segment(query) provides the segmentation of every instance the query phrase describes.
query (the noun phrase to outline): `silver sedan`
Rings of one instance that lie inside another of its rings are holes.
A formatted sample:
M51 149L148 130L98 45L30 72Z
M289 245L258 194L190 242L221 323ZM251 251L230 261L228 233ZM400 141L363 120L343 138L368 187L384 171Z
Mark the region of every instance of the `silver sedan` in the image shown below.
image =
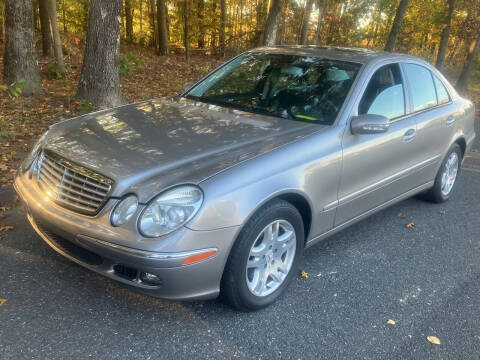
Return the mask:
M269 305L279 297L297 273L304 249L363 218L403 199L418 194L434 202L445 202L452 194L462 161L474 140L474 104L460 96L444 77L427 63L411 56L354 49L322 47L264 47L245 52L224 64L177 97L151 100L89 114L55 124L43 135L17 173L14 187L26 205L28 219L37 232L52 248L78 264L149 295L171 299L206 299L221 295L226 302L242 310L255 310Z

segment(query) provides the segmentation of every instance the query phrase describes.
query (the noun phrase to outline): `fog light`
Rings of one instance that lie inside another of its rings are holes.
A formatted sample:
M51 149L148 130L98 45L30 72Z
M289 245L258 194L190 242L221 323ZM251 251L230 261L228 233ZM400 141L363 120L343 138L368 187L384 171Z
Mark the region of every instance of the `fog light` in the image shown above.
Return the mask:
M157 275L146 272L141 272L140 278L142 282L143 282L150 285L161 285L161 279Z

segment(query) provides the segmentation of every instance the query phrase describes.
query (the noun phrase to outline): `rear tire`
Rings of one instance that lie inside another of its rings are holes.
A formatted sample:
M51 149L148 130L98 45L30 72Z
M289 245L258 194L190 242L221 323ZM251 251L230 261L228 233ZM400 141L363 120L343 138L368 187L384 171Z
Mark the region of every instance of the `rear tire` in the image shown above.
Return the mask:
M301 215L293 205L286 201L278 199L270 202L263 206L250 218L241 231L230 253L221 282L221 297L224 302L242 311L254 311L265 307L275 302L287 287L297 270L304 246L304 227Z
M439 169L435 179L434 186L425 194L425 198L430 201L436 203L442 203L448 201L452 193L454 187L459 176L462 158L462 152L460 146L456 143L452 145L452 146L445 157Z

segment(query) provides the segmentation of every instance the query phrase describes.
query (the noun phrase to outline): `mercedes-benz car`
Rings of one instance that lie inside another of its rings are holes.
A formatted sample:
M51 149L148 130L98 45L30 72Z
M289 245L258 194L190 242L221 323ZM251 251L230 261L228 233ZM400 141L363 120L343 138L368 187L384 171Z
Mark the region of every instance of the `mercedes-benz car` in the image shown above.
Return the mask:
M28 220L43 240L55 250L80 265L152 296L170 299L206 299L221 296L226 302L242 310L254 310L267 306L278 298L298 271L304 249L379 210L419 193L434 202L447 201L452 194L465 153L469 151L474 138L474 104L460 96L440 72L421 59L406 55L345 48L279 46L258 48L243 53L216 69L178 96L141 102L84 115L54 124L40 139L15 176L15 189L26 205Z

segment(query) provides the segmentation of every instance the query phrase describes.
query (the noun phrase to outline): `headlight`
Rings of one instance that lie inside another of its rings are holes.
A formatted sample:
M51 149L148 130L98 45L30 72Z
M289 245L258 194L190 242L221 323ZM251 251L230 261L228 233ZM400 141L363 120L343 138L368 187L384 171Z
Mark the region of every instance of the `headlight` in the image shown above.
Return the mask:
M198 187L190 185L184 185L165 192L153 199L143 212L139 222L139 230L144 236L151 237L157 237L171 232L179 228L188 222L198 211L201 206L203 199L202 191Z
M134 195L129 195L119 202L115 207L111 214L111 223L115 226L119 226L125 223L132 217L136 210L138 206L138 198Z
M42 146L48 132L48 129L40 138L36 143L30 152L27 156L23 161L21 165L21 171L24 172L28 170L32 164L35 159L38 155L40 151L41 146Z

